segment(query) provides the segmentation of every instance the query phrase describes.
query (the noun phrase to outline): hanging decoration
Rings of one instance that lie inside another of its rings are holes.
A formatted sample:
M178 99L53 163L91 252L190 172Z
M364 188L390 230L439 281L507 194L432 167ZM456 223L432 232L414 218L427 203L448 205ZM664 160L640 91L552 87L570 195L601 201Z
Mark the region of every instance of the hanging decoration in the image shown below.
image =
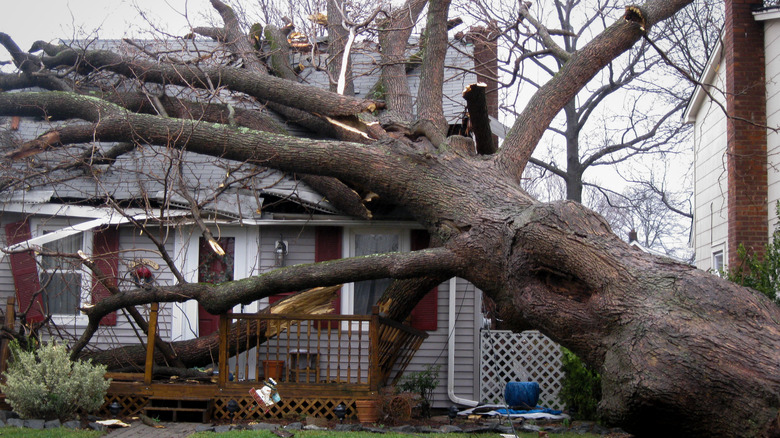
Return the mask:
M139 286L148 285L154 281L154 275L152 270L159 270L159 264L147 259L134 260L129 264L129 268L133 283Z

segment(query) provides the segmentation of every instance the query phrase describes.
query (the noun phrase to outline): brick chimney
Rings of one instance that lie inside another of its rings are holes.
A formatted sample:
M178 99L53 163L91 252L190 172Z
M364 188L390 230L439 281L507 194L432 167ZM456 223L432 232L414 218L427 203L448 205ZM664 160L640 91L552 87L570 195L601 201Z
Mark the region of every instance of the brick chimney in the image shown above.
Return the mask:
M768 242L767 176L766 96L764 40L763 24L754 19L751 8L756 2L741 0L725 0L725 18L724 45L726 65L726 107L728 112L727 131L728 209L728 263L733 266L737 264L737 248L741 244L754 253L763 254L764 245Z

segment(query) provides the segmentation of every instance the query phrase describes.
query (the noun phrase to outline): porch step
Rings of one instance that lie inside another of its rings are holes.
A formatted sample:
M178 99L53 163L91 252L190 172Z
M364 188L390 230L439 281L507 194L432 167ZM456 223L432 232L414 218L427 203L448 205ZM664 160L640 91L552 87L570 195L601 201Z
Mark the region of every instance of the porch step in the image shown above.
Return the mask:
M199 422L206 423L210 421L214 408L214 404L213 399L205 398L181 398L175 399L160 397L150 397L146 405L143 410L148 417L158 419L162 421L185 422Z

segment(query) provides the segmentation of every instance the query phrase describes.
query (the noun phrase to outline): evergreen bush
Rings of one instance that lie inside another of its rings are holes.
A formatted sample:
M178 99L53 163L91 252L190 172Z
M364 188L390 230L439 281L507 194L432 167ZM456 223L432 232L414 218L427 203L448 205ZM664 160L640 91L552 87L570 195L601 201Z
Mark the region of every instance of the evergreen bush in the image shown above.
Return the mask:
M598 404L601 399L601 379L599 374L585 365L574 353L562 347L563 356L562 358L564 375L559 397L566 406L571 416L578 420L597 420L597 410Z
M765 246L764 256L760 257L753 253L749 253L743 245L739 244L737 251L738 258L740 262L737 266L728 267L726 271L719 273L729 280L740 285L752 288L762 293L778 304L778 292L780 288L780 221L778 221L773 232L771 242ZM780 201L776 205L776 215L780 219Z
M58 419L62 421L71 419L79 408L87 412L94 412L102 406L110 381L105 378L106 366L96 365L83 361L71 362L66 345L50 342L34 350L26 351L14 340L11 344L11 359L8 365L8 371L4 373L5 381L0 387L12 409L23 418L32 418L49 420Z

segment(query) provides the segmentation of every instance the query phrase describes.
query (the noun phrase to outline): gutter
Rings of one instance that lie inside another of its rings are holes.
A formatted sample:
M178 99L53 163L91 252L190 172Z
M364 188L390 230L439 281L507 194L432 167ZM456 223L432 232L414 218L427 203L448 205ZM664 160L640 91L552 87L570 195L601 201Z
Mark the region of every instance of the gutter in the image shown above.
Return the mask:
M459 397L455 394L454 387L455 365L455 334L456 298L457 278L454 277L449 280L448 323L448 351L447 374L447 391L449 399L454 403L471 407L478 406L480 402Z

